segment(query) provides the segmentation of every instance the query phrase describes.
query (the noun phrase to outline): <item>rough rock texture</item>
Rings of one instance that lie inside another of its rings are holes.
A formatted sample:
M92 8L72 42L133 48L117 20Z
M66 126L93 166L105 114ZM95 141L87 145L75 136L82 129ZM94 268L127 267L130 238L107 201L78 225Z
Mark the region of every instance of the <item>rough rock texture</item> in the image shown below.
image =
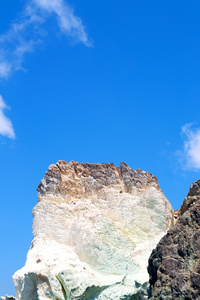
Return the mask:
M189 208L200 200L200 179L193 183L193 184L190 188L187 196L184 200L181 206L180 211L180 215L184 215L182 214L187 211Z
M151 285L149 298L152 299L168 300L173 299L187 300L200 299L200 180L197 180L190 188L190 190L181 207L180 214L181 214L176 225L171 228L168 232L161 240L150 256L148 269L150 276L150 283Z
M118 168L111 164L96 164L58 161L56 165L51 165L38 187L38 203L33 210L33 241L27 256L26 266L14 274L14 281L17 295L17 299L25 300L70 299L90 300L94 299L105 300L145 299L147 295L148 276L147 269L148 258L152 250L166 231L174 223L173 209L159 187L157 180L152 174L139 170L133 170L122 162Z

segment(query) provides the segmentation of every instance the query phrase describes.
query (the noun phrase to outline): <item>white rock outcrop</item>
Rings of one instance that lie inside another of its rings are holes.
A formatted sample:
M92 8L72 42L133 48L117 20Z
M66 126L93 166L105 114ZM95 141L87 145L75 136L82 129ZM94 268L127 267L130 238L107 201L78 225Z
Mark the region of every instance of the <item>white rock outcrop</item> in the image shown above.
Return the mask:
M55 165L51 165L38 187L38 203L33 210L33 241L27 256L26 265L20 270L15 273L13 277L18 300L45 300L52 299L87 300L97 299L101 300L146 299L148 281L147 264L152 250L174 221L172 207L162 192L155 177L151 174L140 170L133 170L122 162L118 168L112 164L95 164L59 161Z

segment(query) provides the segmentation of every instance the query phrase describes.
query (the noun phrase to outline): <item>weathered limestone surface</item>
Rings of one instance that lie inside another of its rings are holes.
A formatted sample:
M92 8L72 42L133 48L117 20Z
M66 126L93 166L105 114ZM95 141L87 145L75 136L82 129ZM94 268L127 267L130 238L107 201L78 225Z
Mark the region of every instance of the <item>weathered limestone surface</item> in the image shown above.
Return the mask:
M153 300L160 299L164 300L177 299L181 300L185 299L189 300L200 299L200 180L197 180L190 188L188 195L184 200L180 210L180 216L176 225L170 229L166 235L161 240L150 256L148 269L150 276L150 281L151 285L149 298Z
M14 274L14 280L17 296L21 300L74 299L87 300L97 299L101 300L146 299L147 295L148 276L147 269L148 258L152 250L166 231L174 223L173 209L160 189L157 180L152 174L139 170L133 170L122 162L118 168L111 164L96 164L58 161L55 165L51 165L38 187L38 203L33 210L33 241L27 256L26 266Z

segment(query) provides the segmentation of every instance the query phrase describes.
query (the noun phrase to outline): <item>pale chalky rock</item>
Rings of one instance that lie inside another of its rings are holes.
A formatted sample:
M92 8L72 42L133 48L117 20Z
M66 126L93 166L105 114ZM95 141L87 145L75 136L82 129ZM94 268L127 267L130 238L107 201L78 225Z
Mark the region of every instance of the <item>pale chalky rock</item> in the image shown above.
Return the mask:
M148 276L147 269L148 259L152 250L174 221L173 209L159 187L156 177L149 173L141 170L133 170L122 162L118 168L111 164L96 164L58 161L56 165L51 165L38 187L38 203L33 210L33 241L27 256L26 266L13 275L17 295L17 299L25 300L72 299L88 300L96 299L103 300L146 299L147 295Z

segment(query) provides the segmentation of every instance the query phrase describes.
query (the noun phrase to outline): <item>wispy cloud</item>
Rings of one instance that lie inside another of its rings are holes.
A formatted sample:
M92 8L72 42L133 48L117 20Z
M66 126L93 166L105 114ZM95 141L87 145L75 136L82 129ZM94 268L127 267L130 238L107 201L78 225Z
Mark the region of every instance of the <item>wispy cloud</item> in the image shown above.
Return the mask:
M87 34L80 18L75 15L73 10L65 0L30 0L18 19L14 21L9 30L0 36L0 78L4 78L7 79L12 72L23 68L22 63L26 54L33 51L35 49L36 45L42 42L44 38L44 29L42 25L46 22L49 16L53 15L57 18L58 27L62 33L72 38L74 42L79 42L88 46L92 45L88 39Z
M79 17L75 16L72 8L63 0L32 0L35 5L46 13L51 14L51 13L56 15L57 17L60 28L63 32L64 33L70 36L76 40L78 43L78 41L83 43L87 46L91 46L81 20Z
M4 111L7 107L8 108L3 99L1 95L0 96L0 134L8 137L12 139L16 138L15 137L15 135L14 131L13 126L9 118L5 116Z
M6 60L1 62L0 63L0 77L5 78L7 79L10 73L12 68L12 64L6 61Z
M87 46L92 46L88 38L84 27L80 18L75 15L73 10L65 0L29 0L23 11L20 15L18 19L14 21L6 33L0 35L0 79L8 79L13 72L23 68L22 64L26 54L35 50L36 45L42 43L47 32L43 27L49 16L54 15L57 20L59 30L64 34L72 38L74 42L78 43L79 42ZM5 104L1 95L0 96L0 134L11 138L15 138L14 130L11 121L4 115L3 110L8 107Z
M199 170L200 168L200 128L196 128L192 129L192 123L188 123L188 124L183 125L181 133L184 140L183 150L178 152L184 169L193 169Z

